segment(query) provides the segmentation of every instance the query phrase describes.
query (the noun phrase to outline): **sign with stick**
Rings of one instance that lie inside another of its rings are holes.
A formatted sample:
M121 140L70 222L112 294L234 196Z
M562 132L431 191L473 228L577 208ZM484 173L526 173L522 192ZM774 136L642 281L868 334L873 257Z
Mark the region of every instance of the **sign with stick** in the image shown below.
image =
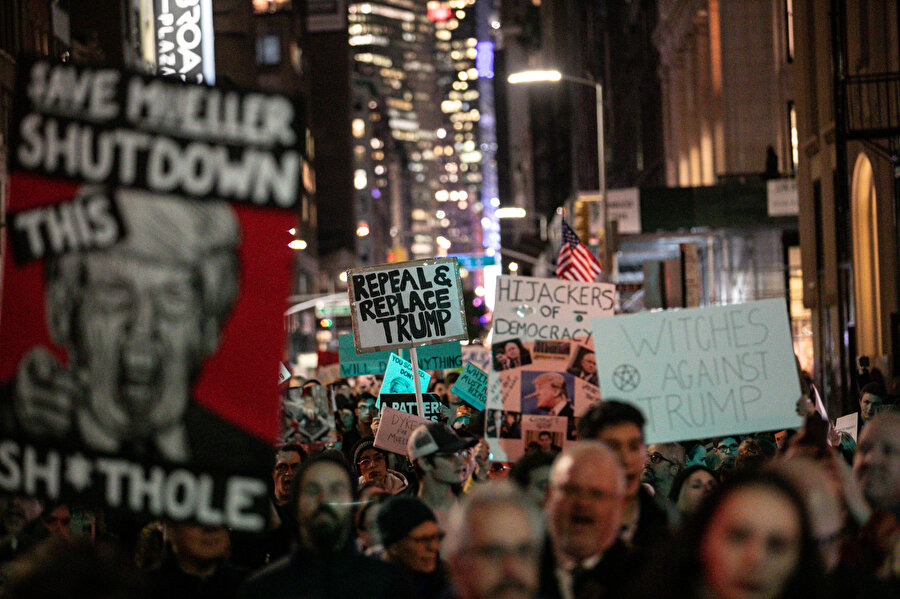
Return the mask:
M338 336L339 348L340 370L341 375L346 377L373 374L381 375L385 372L393 352L389 351L383 351L361 354L357 354L353 334L345 333ZM458 340L449 342L423 346L417 349L419 367L425 370L445 370L462 368L463 362L461 346ZM409 359L409 350L403 349L399 351L404 359Z
M409 348L446 341L468 339L458 263L455 258L436 258L402 263L398 263L348 270L349 293L354 337L358 354L397 348Z
M638 314L594 319L593 326L600 386L604 399L621 399L637 406L648 420L645 431L648 444L792 428L800 424L794 408L800 389L784 299L769 299L745 304Z

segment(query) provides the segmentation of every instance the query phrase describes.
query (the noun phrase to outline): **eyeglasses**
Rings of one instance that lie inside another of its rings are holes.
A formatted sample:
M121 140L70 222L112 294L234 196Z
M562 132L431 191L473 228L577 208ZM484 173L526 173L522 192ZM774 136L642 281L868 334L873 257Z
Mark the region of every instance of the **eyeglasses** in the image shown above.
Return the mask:
M361 466L368 467L376 463L385 463L385 457L380 453L374 455L370 457L365 457L360 459L357 463Z
M465 448L467 449L462 449L455 452L435 453L435 457L439 457L449 459L466 459L470 454L473 448Z
M667 462L670 464L675 465L675 462L667 458L659 452L654 452L649 455L649 462L655 465L663 461Z
M580 486L569 484L555 486L554 488L564 495L569 498L582 498L593 501L602 502L613 501L622 497L622 493L614 493L601 489Z
M515 545L506 545L497 543L471 547L467 551L476 558L498 562L508 557L517 559L526 560L536 558L540 551L540 545L532 543L523 543Z

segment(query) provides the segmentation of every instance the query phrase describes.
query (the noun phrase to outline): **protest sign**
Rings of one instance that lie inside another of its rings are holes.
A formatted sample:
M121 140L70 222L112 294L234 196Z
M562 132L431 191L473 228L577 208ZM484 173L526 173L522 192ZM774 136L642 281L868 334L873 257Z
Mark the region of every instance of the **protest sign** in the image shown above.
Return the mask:
M454 258L437 258L347 270L352 323L357 353L366 353L385 349L417 347L421 345L468 338L458 263Z
M285 382L291 378L291 374L289 370L285 366L283 363L279 362L279 370L278 383L281 384Z
M6 465L0 491L37 495L47 500L90 505L247 531L264 529L268 505L266 472L271 469L271 446L279 436L280 389L269 368L283 356L282 299L289 295L291 254L287 230L296 224L293 209L300 195L302 119L286 97L201 86L108 68L21 60L10 134L9 231L3 253L3 303L0 312L0 407L9 417L0 441L0 459Z
M367 374L375 374L380 375L384 373L393 352L385 351L357 354L353 337L351 333L345 333L338 336L341 376L357 376ZM460 341L449 342L423 346L417 349L419 367L425 370L441 370L461 368L463 364ZM409 360L409 350L404 348L400 351L403 358Z
M489 349L479 344L470 344L462 347L462 364L471 363L486 372L490 369L491 354Z
M467 363L462 373L450 390L472 406L479 410L484 410L487 390L487 373L471 363Z
M380 405L401 411L413 414L417 414L417 403L415 393L384 393L379 396ZM438 395L434 393L423 393L424 414L421 415L429 420L438 421L442 410L442 404Z
M494 343L514 338L523 341L543 339L564 339L589 337L591 333L590 323L592 318L613 315L615 304L615 285L607 283L587 283L550 279L502 275L498 277L492 325Z
M502 342L495 347L519 362L519 366L508 365L502 369L494 368L488 373L485 420L485 437L497 461L515 461L523 455L529 443L535 443L544 449L563 448L575 438L576 420L601 399L600 390L592 381L591 372L596 374L592 339L580 340L563 340L516 342L514 348Z
M770 299L736 305L635 314L592 320L595 340L602 340L603 347L611 349L596 354L601 389L605 398L621 399L637 406L647 419L645 434L648 444L792 428L800 425L794 407L800 391L785 303L783 299Z
M381 449L406 456L407 452L407 442L413 431L421 425L432 421L413 414L400 411L385 406L381 413L379 426L374 441L374 446Z
M337 440L335 428L334 413L325 385L315 384L305 388L295 387L287 389L284 395L282 444L295 443L307 444L317 442L332 442Z
M835 425L835 429L839 432L846 432L857 442L858 426L858 421L859 413L855 412L841 417L837 418Z
M380 394L393 393L415 393L414 378L414 374L412 364L408 361L401 358L395 354L392 354L385 372L380 390ZM425 371L420 369L419 373L421 389L427 388L431 375Z

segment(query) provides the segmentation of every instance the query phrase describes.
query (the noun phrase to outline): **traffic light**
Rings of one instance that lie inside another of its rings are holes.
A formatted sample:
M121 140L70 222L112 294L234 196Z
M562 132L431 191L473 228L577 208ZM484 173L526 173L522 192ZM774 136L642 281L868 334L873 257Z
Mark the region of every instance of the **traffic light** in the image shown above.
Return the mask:
M574 225L574 229L581 242L587 245L590 241L590 206L588 202L584 200L576 200L574 206L575 218Z
M328 318L324 318L319 321L319 325L323 328L331 328L333 325L333 321Z

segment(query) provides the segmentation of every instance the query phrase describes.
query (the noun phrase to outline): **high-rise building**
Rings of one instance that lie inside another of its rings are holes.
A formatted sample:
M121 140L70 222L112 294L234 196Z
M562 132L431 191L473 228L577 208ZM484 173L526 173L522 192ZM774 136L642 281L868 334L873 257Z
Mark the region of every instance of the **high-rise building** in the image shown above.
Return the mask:
M435 255L435 223L433 218L434 186L436 164L432 148L435 132L439 129L438 112L434 105L437 92L433 59L433 26L427 17L424 3L411 0L375 0L348 4L348 29L352 67L353 104L352 108L353 164L353 181L356 215L357 247L356 256L361 264L376 264L392 259L431 257Z

